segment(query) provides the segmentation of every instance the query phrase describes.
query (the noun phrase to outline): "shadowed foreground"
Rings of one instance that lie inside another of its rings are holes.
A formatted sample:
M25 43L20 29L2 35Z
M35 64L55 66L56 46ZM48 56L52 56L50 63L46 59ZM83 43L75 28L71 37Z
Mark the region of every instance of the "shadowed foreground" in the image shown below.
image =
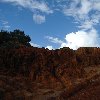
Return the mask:
M89 47L79 48L79 49L75 51L68 48L64 48L55 50L50 50L42 48L28 47L22 47L20 48L12 48L14 49L6 48L0 48L0 100L85 100L100 100L100 52L100 48L87 48Z

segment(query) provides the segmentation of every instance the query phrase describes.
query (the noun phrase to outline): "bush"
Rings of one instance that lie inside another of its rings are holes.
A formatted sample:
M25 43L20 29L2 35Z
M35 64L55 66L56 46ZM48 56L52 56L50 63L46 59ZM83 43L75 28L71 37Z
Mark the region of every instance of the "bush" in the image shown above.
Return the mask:
M9 32L2 30L1 29L0 36L0 47L14 47L27 46L31 46L29 42L31 41L30 37L27 35L25 35L24 31L16 30L12 31L14 32Z

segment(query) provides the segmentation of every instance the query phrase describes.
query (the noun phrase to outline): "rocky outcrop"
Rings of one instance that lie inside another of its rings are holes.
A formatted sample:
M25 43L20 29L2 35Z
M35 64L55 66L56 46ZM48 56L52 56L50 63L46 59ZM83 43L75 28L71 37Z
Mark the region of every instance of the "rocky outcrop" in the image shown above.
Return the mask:
M95 68L95 67L100 65L100 48L90 48L88 47L80 48L77 50L76 51L68 48L64 48L53 50L49 50L44 48L28 47L23 47L14 49L9 48L7 49L1 48L0 49L0 95L2 95L0 98L11 98L8 100L18 100L20 99L16 99L18 95L18 98L21 98L21 100L33 100L34 96L33 94L36 93L39 95L36 90L37 87L37 90L41 88L58 89L63 89L65 88L70 90L70 88L72 92L76 86L77 80L85 80L88 76L88 74L85 69L89 67ZM13 96L11 95L13 92ZM15 98L15 99L13 98L14 96ZM9 99L4 99L7 100Z
M100 48L94 47L96 48L90 47L86 47L82 48L79 48L76 52L76 57L79 65L86 66L99 65L100 63Z

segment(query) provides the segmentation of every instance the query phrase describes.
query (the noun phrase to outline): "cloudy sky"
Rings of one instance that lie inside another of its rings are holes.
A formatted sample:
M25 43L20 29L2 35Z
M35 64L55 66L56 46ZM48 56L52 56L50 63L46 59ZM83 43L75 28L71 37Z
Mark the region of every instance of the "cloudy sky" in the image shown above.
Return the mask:
M100 47L100 0L0 0L0 29L4 29L10 31L16 29L24 30L26 34L30 35L31 39L31 43L33 46L44 47L51 49L53 49L65 47L69 47L72 49L76 49L80 47Z

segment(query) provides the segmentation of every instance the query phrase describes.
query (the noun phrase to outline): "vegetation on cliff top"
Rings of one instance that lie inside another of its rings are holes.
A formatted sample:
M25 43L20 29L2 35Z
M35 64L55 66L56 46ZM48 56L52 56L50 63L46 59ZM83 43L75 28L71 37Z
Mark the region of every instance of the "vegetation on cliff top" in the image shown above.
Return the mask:
M4 48L2 47L6 48L5 47L11 48L9 47L14 48L16 48L22 46L26 46L27 47L31 46L29 42L31 41L30 37L27 35L25 35L24 31L16 30L8 32L8 31L1 30L0 35L0 47Z

